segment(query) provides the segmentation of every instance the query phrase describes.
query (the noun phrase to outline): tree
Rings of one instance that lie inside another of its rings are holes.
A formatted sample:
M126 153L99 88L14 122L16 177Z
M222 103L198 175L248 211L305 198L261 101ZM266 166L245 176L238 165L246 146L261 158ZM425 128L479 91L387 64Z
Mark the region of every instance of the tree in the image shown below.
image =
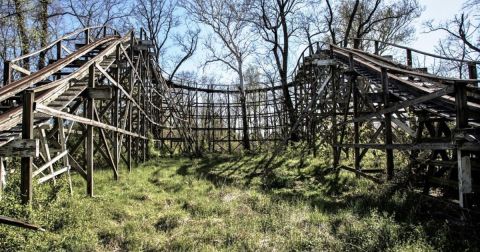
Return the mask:
M441 31L446 33L445 37L439 41L435 51L445 57L460 59L467 61L477 61L480 57L480 34L478 31L480 24L477 13L480 9L480 0L471 0L464 2L461 14L455 15L452 19L436 24L432 21L425 22L425 26L429 32ZM457 73L460 73L460 78L467 77L467 67L461 62L444 61L439 64L438 69L434 69L437 73L447 75L453 75L458 76Z
M178 46L183 55L175 57L172 60L173 66L169 76L170 81L182 65L191 57L192 57L197 48L200 31L198 28L194 28L188 27L186 32L177 33L173 33L174 29L179 27L181 23L178 16L174 13L177 9L177 1L161 0L136 0L133 13L136 13L135 17L141 26L145 28L149 40L153 41L157 59L165 59L167 54L166 50L168 46L169 41Z
M406 42L413 38L414 30L412 23L416 18L418 18L423 10L417 0L403 0L397 1L375 0L341 0L337 5L333 5L331 1L326 1L328 13L325 18L331 36L327 39L335 44L340 37L342 44L345 48L352 42L352 38L361 38L375 39L386 42L394 43L397 42ZM353 44L353 48L361 48L363 45L360 40L355 40Z
M129 27L126 23L128 23L128 19L131 15L130 9L128 6L128 1L120 0L69 0L65 1L64 14L71 16L77 22L83 27L88 27L100 25L109 25L121 31Z
M296 112L288 89L289 57L289 52L291 39L299 28L299 22L295 19L296 15L300 12L303 1L299 0L259 0L256 8L260 12L255 15L259 17L255 22L255 26L270 49L270 51L274 56L276 67L280 78L285 105L289 116L289 124L292 128L297 120ZM291 131L290 140L298 141L299 137L297 131Z
M210 53L210 57L205 64L220 62L235 72L238 76L243 123L243 144L245 149L250 150L250 144L248 130L247 112L245 101L244 76L244 63L254 50L254 41L249 28L248 16L253 6L253 0L232 0L228 1L220 0L183 0L182 5L195 20L204 24L210 28L224 47L219 47L215 45L213 39L207 39L204 45Z
M27 27L25 14L26 12L26 5L24 0L14 0L15 11L16 15L16 23L18 30L18 32L20 39L21 54L24 55L28 54L30 51L30 45ZM29 58L25 58L23 61L23 66L25 69L29 69L30 65Z

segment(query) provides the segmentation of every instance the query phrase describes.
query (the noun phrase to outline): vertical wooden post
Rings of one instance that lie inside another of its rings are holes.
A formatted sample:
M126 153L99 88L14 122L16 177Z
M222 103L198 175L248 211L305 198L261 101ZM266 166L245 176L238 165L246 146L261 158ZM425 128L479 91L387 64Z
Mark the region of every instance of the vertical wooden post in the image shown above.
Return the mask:
M2 199L2 195L5 184L6 175L6 171L4 163L5 159L4 157L0 157L0 200Z
M358 116L358 106L359 108L358 100L359 96L357 84L357 77L354 68L354 63L353 54L351 53L349 54L350 70L350 74L349 78L353 96L353 117L355 120ZM355 121L354 122L354 145L355 143L354 150L354 166L355 170L360 171L360 149L358 146L360 138L359 126L359 122Z
M59 62L57 61L61 60L62 56L62 40L61 40L56 43L56 61ZM61 78L61 75L59 74L57 74L55 78L57 79L57 80Z
M231 88L227 87L227 126L228 130L227 134L228 138L228 149L229 153L232 153L231 138L231 119L230 102L230 89Z
M85 43L86 45L90 43L90 29L86 29L85 32Z
M119 135L117 131L113 131L113 149L114 165L117 170L114 176L115 179L118 180L119 169L120 151L119 144L120 146L119 139ZM119 87L114 87L114 101L112 119L112 125L118 128L119 122L119 118L118 118L120 102L119 91ZM119 86L121 85L120 70L121 63L120 60L120 45L117 45L115 55L116 59L115 80Z
M34 115L33 117L34 109L34 105L35 95L33 90L25 90L23 96L23 103L22 126L22 139L33 139L33 125ZM31 203L32 197L32 175L33 161L33 157L21 157L21 198L23 204L27 204Z
M127 161L128 171L131 172L132 168L132 146L133 148L132 140L132 136L128 134L127 139ZM130 57L132 64L134 64L134 52L135 36L133 30L130 35ZM133 109L133 103L130 102L130 106L127 108L129 109L128 114L128 129L130 133L133 129L132 125ZM132 65L130 67L129 90L132 95L133 94L134 84L134 65Z
M353 39L354 45L354 49L359 49L360 47L361 42L360 38L355 38Z
M394 177L394 169L393 150L388 146L392 144L393 140L391 121L392 113L386 113L384 121L385 121L385 143L386 147L387 169L387 179L390 180ZM386 68L381 68L382 87L384 107L385 108L389 106L389 92L388 73Z
M379 55L380 54L379 41L374 41L374 53L375 55Z
M61 54L62 56L62 40L61 40L57 42L56 45L56 60L58 61L62 58Z
M406 57L407 63L406 61L408 67L412 68L413 66L412 51L410 49L406 49Z
M87 185L87 195L93 196L93 185L94 181L93 180L94 158L94 129L92 125L87 125L86 151ZM89 97L87 100L87 118L93 120L94 120L94 106L95 99ZM89 72L88 87L93 89L95 86L95 65L92 64L89 68Z
M337 69L335 65L331 65L333 66L330 66L331 70L332 96L332 131L333 137L332 141L333 161L333 167L336 168L338 167L339 159L339 150L337 145L338 143L337 122ZM332 47L330 50L330 58L333 59L334 57Z
M465 140L463 139L456 139L457 149L458 174L459 188L459 198L460 206L467 208L471 207L471 203L469 197L472 192L472 186L471 165L470 156L469 152L461 150L461 146ZM455 86L456 117L456 131L460 133L463 129L468 127L467 95L466 92L466 84L462 83L456 83Z
M11 62L9 61L4 61L4 76L3 81L4 86L5 86L9 85L12 79L12 73Z
M103 29L103 37L105 38L107 34L107 26L104 26Z
M470 62L469 64L468 62L468 69L469 75L469 79L478 79L477 66L478 65L474 62ZM480 82L476 84L479 86L480 88Z

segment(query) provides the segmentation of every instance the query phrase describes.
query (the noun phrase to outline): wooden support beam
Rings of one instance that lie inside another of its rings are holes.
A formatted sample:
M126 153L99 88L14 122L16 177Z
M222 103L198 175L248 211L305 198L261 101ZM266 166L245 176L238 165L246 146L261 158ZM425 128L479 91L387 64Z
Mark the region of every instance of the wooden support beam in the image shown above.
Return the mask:
M53 173L43 177L38 180L38 184L41 184L62 174L69 171L70 169L70 167L66 166L68 167L64 167L58 170Z
M110 100L114 97L113 96L112 88L108 86L98 86L100 87L88 88L87 87L86 94L86 98L91 98L101 100Z
M94 179L93 181L94 159L94 131L93 125L87 125L86 149L86 160L87 182L87 195L93 196L93 187ZM86 112L87 114L87 118L93 121L94 120L95 100L92 98L87 98L87 108ZM95 65L92 64L89 68L89 72L88 87L91 88L95 88Z
M459 148L457 150L458 176L459 198L460 206L466 208L470 208L472 203L470 200L472 193L472 181L471 170L470 153ZM468 127L468 111L466 89L466 84L456 84L455 87L456 116L456 130L460 131ZM465 143L465 139L456 139L456 142L459 147Z
M9 61L4 61L4 72L3 81L3 85L6 86L10 84L12 80L12 73L11 62Z
M58 133L59 133L58 137L61 148L62 153L63 152L67 151L67 142L64 127L64 123L63 119L59 118L57 123L58 127ZM62 162L63 160L63 165L67 170L68 181L70 194L73 195L73 189L72 184L70 171L70 167L71 167L69 163L68 155L67 155L63 157ZM72 124L73 126L73 121Z
M113 126L118 128L119 124L119 118L118 116L120 112L119 110L120 102L120 96L119 89L115 88L113 95L114 102L113 106L112 123ZM113 138L114 166L116 167L117 173L116 179L118 179L119 161L120 161L121 141L119 143L119 134L115 131L113 134ZM115 72L115 81L120 85L121 78L120 61L121 63L120 45L118 45L115 52L115 61L117 65Z
M4 224L28 229L40 231L44 232L46 230L39 226L28 223L20 220L0 215L0 224Z
M349 81L351 86L353 97L353 117L356 118L358 117L359 101L359 90L357 84L357 77L354 69L354 65L353 54L350 54L349 57L350 67L350 71L351 73L349 77ZM354 169L358 171L360 171L361 167L360 166L360 150L357 146L354 149ZM360 137L359 122L358 122L354 120L354 144L359 144Z
M63 157L67 157L66 156L68 153L68 151L66 150L64 151L52 159L51 160L40 167L34 172L33 173L33 177L37 176L38 175L44 171L44 170L48 168Z
M40 144L38 139L18 139L16 140L10 141L10 142L4 145L0 148L0 156L5 157L34 157L34 158L39 156L39 148Z
M35 95L33 90L25 90L23 96L22 126L22 139L29 140L33 139L33 133L34 105ZM21 160L21 198L23 204L27 204L31 203L32 198L33 194L32 181L33 157L22 157ZM37 149L38 147L38 141L37 143Z
M381 71L382 85L382 89L384 97L384 107L390 107L389 96L389 80L388 73L386 68L382 68ZM391 145L393 141L392 126L391 122L392 118L392 113L386 113L384 121L385 123L385 145ZM387 180L391 180L394 175L394 170L393 149L386 148L386 154Z

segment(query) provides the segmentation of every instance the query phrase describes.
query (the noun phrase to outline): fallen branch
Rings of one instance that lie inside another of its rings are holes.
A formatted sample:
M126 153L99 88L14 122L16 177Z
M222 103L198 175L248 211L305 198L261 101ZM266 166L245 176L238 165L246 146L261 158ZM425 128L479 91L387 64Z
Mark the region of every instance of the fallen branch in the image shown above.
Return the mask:
M46 230L38 226L28 223L12 218L0 215L0 224L4 224L13 226L25 228L38 231L42 231L42 232L46 231Z
M363 172L356 170L350 167L345 166L341 165L343 166L339 166L339 168L349 171L353 172L361 176L379 184L383 184L383 182L382 180L375 177L367 174Z

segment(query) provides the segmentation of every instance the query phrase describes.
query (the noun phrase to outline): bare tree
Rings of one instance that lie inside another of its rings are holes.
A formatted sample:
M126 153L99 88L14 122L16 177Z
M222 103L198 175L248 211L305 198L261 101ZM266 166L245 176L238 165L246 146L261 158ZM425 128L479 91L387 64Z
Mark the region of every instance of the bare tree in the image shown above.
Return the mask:
M452 19L436 24L432 20L425 23L428 32L441 31L446 33L446 36L439 41L435 49L438 54L450 58L461 59L467 61L478 61L480 57L480 34L479 32L480 24L477 12L480 10L480 0L471 0L465 2L463 6L463 11L460 15L455 15ZM441 61L440 63L433 66L435 72L439 74L463 78L468 76L468 68L463 62Z
M224 47L220 48L213 43L213 39L206 39L205 46L210 53L210 57L206 62L206 64L217 62L222 63L232 70L238 75L243 122L243 144L245 149L249 150L250 146L246 106L245 101L244 78L244 65L245 61L252 53L254 49L254 43L247 19L250 12L253 6L253 0L232 0L228 1L218 0L182 0L182 5L194 19L210 27L216 36Z
M155 48L155 52L157 59L164 61L168 57L167 48L170 49L175 46L179 48L183 55L177 55L170 60L173 64L172 70L169 74L170 81L172 79L178 70L187 60L193 56L197 48L200 30L194 26L188 26L187 31L185 32L174 33L173 31L182 24L175 12L177 9L177 1L161 0L136 0L136 3L133 8L134 8L135 17L141 26L145 28L149 40L153 41Z
M132 9L128 7L128 1L120 0L69 0L65 2L64 13L72 17L83 27L88 27L98 25L109 25L120 30L124 30L126 26L125 24L131 15L130 10Z
M200 29L189 29L186 33L182 34L175 34L174 37L175 41L184 55L181 57L176 57L179 59L174 62L175 66L169 75L169 80L172 80L177 72L184 63L190 58L191 58L197 49L199 36L200 32Z
M413 20L419 17L423 9L422 9L417 0L401 0L397 1L375 0L344 0L335 5L329 0L326 1L328 12L326 16L326 21L330 34L329 40L336 43L338 37L342 38L342 45L346 47L352 41L351 38L368 38L391 42L406 42L412 39L415 30L412 24ZM354 40L353 48L357 48L362 47L361 40Z
M275 59L276 68L279 73L285 105L289 116L289 122L290 126L293 126L297 120L296 112L288 89L289 57L291 40L294 35L299 29L299 22L294 18L300 11L303 0L259 0L258 2L259 6L257 6L259 19L255 22L257 30L259 31L263 39L268 45ZM290 137L291 140L298 141L299 137L297 132L292 131Z
M30 45L25 15L26 13L25 8L26 10L26 5L24 0L14 0L15 11L16 15L16 22L20 39L21 54L24 55L29 53L30 51ZM29 69L30 61L29 63L29 58L25 58L23 61L23 67L27 69Z
M459 15L456 15L453 19L440 24L436 25L431 21L427 22L426 25L429 31L443 31L447 33L449 37L460 41L467 47L471 50L475 52L480 53L480 38L478 30L480 27L480 22L478 22L478 17L473 19L469 18L480 9L480 1L475 0L465 2L463 10L465 11Z
M153 41L157 58L164 54L165 46L171 34L173 28L178 27L180 23L178 19L174 14L176 7L176 1L160 0L137 0L133 10L137 13L135 17L142 27L146 30L149 40Z

